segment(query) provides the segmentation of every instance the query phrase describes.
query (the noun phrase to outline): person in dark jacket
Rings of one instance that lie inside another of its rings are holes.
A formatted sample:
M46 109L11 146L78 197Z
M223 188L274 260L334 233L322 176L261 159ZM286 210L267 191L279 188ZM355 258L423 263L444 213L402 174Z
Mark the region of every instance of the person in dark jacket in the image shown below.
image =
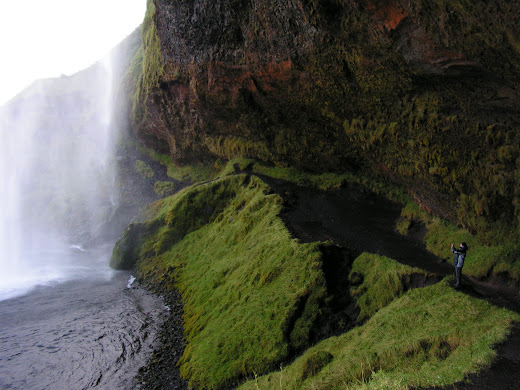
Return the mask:
M454 254L454 263L453 263L455 270L456 277L456 281L455 288L459 288L461 284L461 273L468 248L466 243L462 242L457 250L454 245L455 244L451 244L451 250Z

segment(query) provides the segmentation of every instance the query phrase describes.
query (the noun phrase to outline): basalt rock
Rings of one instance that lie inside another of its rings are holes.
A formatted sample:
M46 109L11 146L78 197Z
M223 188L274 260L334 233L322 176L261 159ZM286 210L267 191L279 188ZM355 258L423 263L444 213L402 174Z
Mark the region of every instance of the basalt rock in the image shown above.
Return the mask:
M150 0L143 28L143 47L134 61L143 65L136 81L132 124L140 140L154 149L169 154L176 163L250 157L276 164L291 165L314 172L360 170L388 178L408 188L420 204L440 215L477 230L483 221L514 224L520 213L520 190L516 184L519 154L520 8L517 2L502 1L450 2L418 0L189 0L182 1Z

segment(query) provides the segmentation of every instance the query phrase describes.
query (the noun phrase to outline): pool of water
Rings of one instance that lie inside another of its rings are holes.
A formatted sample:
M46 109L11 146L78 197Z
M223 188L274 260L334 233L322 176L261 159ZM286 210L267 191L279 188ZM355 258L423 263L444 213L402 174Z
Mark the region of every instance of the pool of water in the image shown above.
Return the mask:
M78 251L72 256L70 263L63 263L57 278L47 280L36 286L27 287L24 295L19 288L10 291L15 297L5 299L8 290L4 289L4 299L0 303L0 388L25 390L46 389L132 389L137 388L134 379L140 367L144 366L151 354L161 326L168 312L161 298L153 295L136 285L130 273L111 270L106 266L109 254L105 253L103 265L98 264L100 252Z

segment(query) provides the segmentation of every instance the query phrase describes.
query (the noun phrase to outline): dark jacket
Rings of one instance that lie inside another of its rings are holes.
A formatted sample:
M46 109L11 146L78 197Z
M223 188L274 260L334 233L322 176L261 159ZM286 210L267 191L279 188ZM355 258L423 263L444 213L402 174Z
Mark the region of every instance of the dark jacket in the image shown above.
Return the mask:
M456 250L453 246L451 249L454 254L454 264L453 262L454 267L461 268L463 267L467 249L466 247L460 247Z

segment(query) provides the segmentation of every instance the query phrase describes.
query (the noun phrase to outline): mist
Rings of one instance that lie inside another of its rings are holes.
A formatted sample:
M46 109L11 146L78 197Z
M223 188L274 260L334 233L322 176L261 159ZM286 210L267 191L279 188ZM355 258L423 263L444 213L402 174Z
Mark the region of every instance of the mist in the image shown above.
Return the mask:
M37 81L0 109L0 203L0 266L2 270L0 281L0 300L22 294L36 285L53 283L99 272L109 274L107 254L97 249L104 245L110 248L110 237L103 237L104 229L119 205L115 151L116 132L112 114L114 105L114 71L118 60L113 53L87 69L72 76Z

